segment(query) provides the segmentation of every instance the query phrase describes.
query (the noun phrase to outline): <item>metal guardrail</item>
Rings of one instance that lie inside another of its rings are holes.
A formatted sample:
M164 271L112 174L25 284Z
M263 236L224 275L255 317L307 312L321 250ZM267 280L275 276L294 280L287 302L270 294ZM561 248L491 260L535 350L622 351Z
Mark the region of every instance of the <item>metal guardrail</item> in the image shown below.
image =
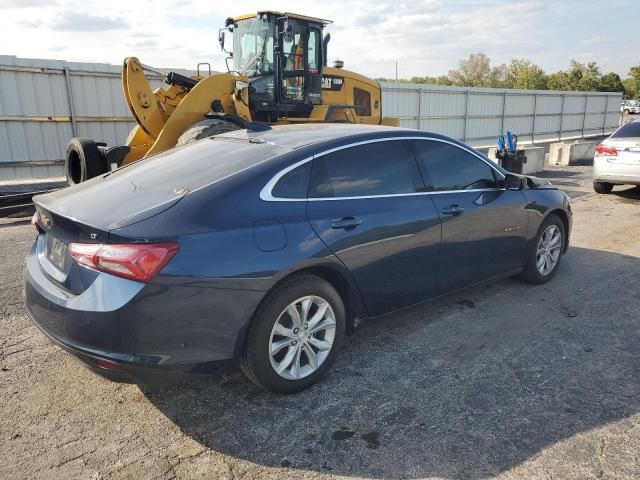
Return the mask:
M34 191L30 192L4 195L0 195L0 218L16 214L28 214L33 213L34 209L32 200L33 196L50 192L51 190L45 190L41 191Z

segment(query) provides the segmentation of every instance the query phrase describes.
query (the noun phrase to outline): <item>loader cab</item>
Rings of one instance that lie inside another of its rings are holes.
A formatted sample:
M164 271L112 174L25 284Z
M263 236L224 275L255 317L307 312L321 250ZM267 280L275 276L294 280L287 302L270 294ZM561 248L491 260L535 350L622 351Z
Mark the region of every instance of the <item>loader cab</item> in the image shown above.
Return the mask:
M259 121L274 122L282 118L308 118L315 105L321 104L322 84L322 69L326 56L322 33L324 27L330 21L286 13L270 12L260 12L254 15L227 19L226 28L233 33L232 70L249 77L249 107L253 119ZM221 44L224 44L224 35L221 35Z

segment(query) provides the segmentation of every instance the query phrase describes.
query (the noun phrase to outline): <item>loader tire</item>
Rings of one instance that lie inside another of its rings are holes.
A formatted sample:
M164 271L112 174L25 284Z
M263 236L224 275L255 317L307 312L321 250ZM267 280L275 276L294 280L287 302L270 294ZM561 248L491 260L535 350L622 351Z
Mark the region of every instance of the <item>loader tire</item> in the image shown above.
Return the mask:
M206 119L195 124L188 128L179 138L175 146L179 146L194 142L201 139L228 132L240 129L241 128L237 125L228 121L216 119Z
M88 138L72 138L68 145L65 158L65 169L67 180L69 185L75 185L102 174L107 171L106 159L100 151L96 142Z

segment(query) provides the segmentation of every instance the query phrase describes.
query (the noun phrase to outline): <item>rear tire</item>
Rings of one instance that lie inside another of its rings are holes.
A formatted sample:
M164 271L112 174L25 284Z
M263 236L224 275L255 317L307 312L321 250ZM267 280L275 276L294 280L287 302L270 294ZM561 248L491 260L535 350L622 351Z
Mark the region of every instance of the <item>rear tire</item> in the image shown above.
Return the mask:
M65 169L68 185L74 185L80 183L107 172L106 158L100 151L96 142L88 138L72 138L68 145L65 157Z
M240 129L238 125L228 121L217 119L206 119L195 124L188 128L178 139L176 146L180 146L197 141L201 139L228 132Z
M527 263L524 270L519 276L521 280L531 284L538 285L548 282L555 274L560 264L566 245L566 233L564 224L557 214L550 214L542 223L534 240L531 248L528 254ZM540 266L540 250L547 250L550 254L549 261L555 259L553 266L549 265L549 269ZM548 240L553 240L556 232L560 235L558 243L553 242L547 242L542 237L549 234ZM550 247L548 250L544 244L550 243Z
M594 191L600 194L608 194L612 191L613 187L613 184L604 182L600 182L594 181L593 184Z
M317 276L306 274L292 276L269 294L257 310L249 329L241 361L242 372L257 386L274 393L287 394L298 392L314 384L324 375L334 362L343 342L345 333L346 317L344 304L339 294L332 285ZM293 317L288 312L292 305L300 314L300 323L297 329ZM304 305L301 300L310 302L307 315L303 313ZM313 333L314 329L319 329L323 324L331 326ZM291 353L292 360L286 365L286 358ZM276 368L290 366L279 373ZM320 313L320 305L324 306L324 310ZM311 353L306 353L306 349L312 349ZM320 321L314 314L319 313ZM298 366L294 369L296 358ZM283 346L276 347L281 341Z

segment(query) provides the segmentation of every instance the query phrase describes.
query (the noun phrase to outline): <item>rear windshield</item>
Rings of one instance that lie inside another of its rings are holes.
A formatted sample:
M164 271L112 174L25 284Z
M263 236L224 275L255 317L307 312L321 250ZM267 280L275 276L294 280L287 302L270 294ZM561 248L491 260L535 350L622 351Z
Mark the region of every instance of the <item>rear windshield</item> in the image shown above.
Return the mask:
M288 151L286 148L270 143L253 143L246 140L215 138L203 140L187 146L173 149L134 163L115 171L105 181L128 181L142 189L172 192L174 188L186 188L191 191L209 184Z
M610 137L612 138L640 138L640 121L633 121L625 124Z

